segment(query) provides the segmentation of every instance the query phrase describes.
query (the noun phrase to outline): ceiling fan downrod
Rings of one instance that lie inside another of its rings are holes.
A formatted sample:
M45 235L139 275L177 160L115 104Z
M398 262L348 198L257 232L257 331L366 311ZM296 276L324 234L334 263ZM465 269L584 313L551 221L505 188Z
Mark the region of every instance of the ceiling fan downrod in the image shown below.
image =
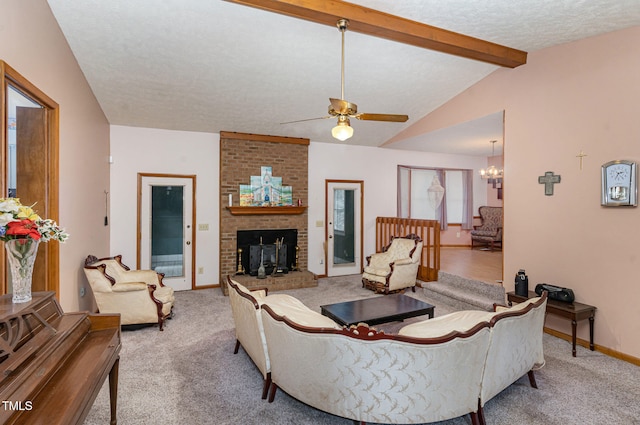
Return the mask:
M345 33L347 28L349 24L348 20L343 18L343 19L338 20L336 25L341 33L342 40L341 43L341 49L342 53L341 58L341 100L345 100L344 90L345 82L344 73L345 65Z

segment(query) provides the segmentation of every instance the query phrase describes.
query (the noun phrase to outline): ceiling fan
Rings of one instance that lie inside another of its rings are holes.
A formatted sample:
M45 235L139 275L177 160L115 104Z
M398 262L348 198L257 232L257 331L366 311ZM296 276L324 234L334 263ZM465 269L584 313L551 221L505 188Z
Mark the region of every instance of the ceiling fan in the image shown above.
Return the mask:
M358 113L356 104L348 102L344 98L344 65L345 51L344 47L345 33L349 23L348 19L341 19L337 21L337 26L342 35L341 77L341 99L330 98L330 104L328 108L329 116L288 122L283 124L295 123L298 122L336 117L338 118L337 124L332 130L332 136L338 140L343 141L353 136L354 131L350 124L350 118L355 118L359 120L395 122L405 122L409 119L407 115L386 114L362 113Z

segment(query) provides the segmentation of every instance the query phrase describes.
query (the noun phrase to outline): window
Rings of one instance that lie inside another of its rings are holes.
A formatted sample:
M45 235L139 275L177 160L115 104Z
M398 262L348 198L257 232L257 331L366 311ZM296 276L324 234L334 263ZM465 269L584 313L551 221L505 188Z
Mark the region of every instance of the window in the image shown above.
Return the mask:
M334 231L345 232L345 190L336 190L334 193Z
M409 218L439 220L444 230L449 223L461 223L464 228L471 228L473 198L472 183L472 170L426 168L406 166L398 166L398 217ZM429 188L434 182L438 183L444 187L444 196L440 205L434 205L433 201L429 199L428 192Z

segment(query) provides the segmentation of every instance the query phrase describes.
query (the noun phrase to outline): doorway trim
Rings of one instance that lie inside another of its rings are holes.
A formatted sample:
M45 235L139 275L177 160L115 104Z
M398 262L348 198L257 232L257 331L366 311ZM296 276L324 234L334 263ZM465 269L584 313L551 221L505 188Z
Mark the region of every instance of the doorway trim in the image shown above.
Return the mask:
M0 59L0 112L0 127L0 149L3 158L7 158L8 147L6 107L7 88L9 84L41 105L45 108L45 125L46 155L43 166L46 171L45 177L46 183L46 205L38 205L37 210L39 215L53 220L59 224L59 105L52 99L5 62ZM39 251L41 256L46 257L46 263L47 269L45 275L46 280L45 284L46 290L55 292L58 300L60 296L59 289L60 270L59 261L59 243L46 243ZM4 245L0 249L0 293L4 294L8 293L5 262L6 255ZM0 190L4 197L7 193L7 187L6 176L7 170L5 161L0 162Z
M141 227L142 219L141 215L142 207L142 190L143 178L176 178L191 179L193 191L192 199L191 234L192 253L191 258L191 290L195 289L196 269L196 256L197 252L196 233L196 175L171 174L155 173L138 173L137 197L136 249L136 268L139 269L141 262L141 240L142 234Z
M324 276L328 276L328 254L329 232L329 214L328 207L329 203L328 199L329 193L329 188L330 184L338 184L343 183L352 184L356 184L360 186L360 200L359 198L360 206L360 238L359 242L360 248L360 258L359 263L360 274L363 270L363 260L364 246L363 242L364 226L364 180L351 180L329 179L325 179L325 217L324 219L325 223L324 246Z

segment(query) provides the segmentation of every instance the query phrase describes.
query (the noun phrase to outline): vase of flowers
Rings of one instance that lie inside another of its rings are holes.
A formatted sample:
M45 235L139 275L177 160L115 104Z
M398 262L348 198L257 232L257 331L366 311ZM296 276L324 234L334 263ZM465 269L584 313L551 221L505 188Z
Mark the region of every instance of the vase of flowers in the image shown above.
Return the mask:
M47 242L51 240L56 240L62 243L68 238L68 234L51 219L43 219L37 215L31 206L23 206L18 198L0 198L0 240L4 241L11 277L13 292L13 303L23 303L31 300L32 274L38 248L40 242Z

